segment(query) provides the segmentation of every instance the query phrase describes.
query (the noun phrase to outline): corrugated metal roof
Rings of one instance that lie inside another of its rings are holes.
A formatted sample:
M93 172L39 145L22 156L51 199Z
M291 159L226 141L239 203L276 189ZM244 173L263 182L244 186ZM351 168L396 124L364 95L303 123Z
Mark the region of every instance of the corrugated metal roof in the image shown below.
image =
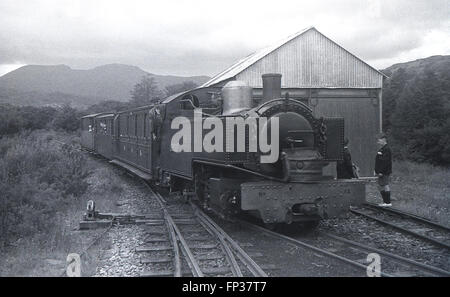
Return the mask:
M104 113L94 113L96 114L92 114L86 115L80 118L83 118L81 119L86 118L95 117Z
M385 77L385 75L373 67L369 65L361 59L350 53L339 45L322 34L315 27L309 27L282 40L270 46L260 50L240 60L239 61L215 76L200 87L208 87L223 81L234 77L242 72L263 58L272 53L290 41L298 37L311 30L314 30L321 35L332 42L358 60L379 74Z
M97 118L101 118L110 117L116 115L113 113L108 113L106 114L102 114L98 116L95 117Z

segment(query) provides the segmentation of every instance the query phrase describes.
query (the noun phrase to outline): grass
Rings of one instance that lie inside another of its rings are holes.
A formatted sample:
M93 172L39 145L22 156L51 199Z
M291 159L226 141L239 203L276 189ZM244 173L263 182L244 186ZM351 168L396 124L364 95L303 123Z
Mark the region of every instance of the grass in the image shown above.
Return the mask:
M450 226L450 169L435 166L423 163L416 163L409 161L397 161L393 163L393 172L391 182L391 192L393 200L393 206L402 210L422 216L438 222L445 225ZM367 189L367 200L371 202L381 202L381 198L375 183L371 183Z
M63 274L66 266L66 258L69 253L80 253L104 230L77 231L78 224L84 212L88 200L94 199L99 210L115 211L115 204L122 192L121 183L117 174L113 174L113 169L75 149L79 140L78 136L45 130L41 130L0 139L0 216L2 224L0 230L0 276L59 276ZM94 275L98 260L97 250L108 249L108 240L102 239L82 260L82 275ZM73 145L62 146L53 140L58 139Z

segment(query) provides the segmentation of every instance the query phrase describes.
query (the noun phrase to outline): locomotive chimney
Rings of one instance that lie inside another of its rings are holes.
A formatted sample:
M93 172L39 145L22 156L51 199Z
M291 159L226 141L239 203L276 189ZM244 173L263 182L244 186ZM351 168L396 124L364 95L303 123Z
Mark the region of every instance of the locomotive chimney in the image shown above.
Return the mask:
M272 100L272 99L281 98L281 74L273 73L267 73L269 74L264 74L262 75L263 85L263 99L261 103L263 103Z

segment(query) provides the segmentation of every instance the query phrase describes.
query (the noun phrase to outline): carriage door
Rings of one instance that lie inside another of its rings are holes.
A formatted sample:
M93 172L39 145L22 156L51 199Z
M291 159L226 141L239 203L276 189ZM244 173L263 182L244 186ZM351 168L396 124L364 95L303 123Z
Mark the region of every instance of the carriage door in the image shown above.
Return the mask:
M150 111L144 113L144 127L145 145L147 149L146 156L147 156L146 161L146 167L153 175L152 168L153 157L152 155L153 151L152 126L152 119Z
M119 115L115 115L114 118L113 122L112 143L112 152L113 156L119 156L120 152L120 145L119 141L120 131L120 124Z

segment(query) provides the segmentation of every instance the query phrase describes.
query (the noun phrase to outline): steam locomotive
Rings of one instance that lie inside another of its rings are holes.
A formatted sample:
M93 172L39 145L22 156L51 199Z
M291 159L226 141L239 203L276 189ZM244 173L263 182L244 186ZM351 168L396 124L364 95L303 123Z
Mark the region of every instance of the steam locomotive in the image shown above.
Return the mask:
M266 224L301 222L314 225L321 219L335 217L346 212L351 204L361 204L365 199L365 183L360 180L336 180L333 176L324 174L324 168L331 163L342 159L344 136L344 118L316 118L310 108L304 102L281 95L281 74L263 74L262 99L254 96L253 89L241 81L229 81L222 87L202 87L171 96L156 104L117 113L107 113L88 115L81 119L81 137L83 147L99 154L139 176L171 191L178 191L199 200L201 204L225 215L244 213L259 218Z

